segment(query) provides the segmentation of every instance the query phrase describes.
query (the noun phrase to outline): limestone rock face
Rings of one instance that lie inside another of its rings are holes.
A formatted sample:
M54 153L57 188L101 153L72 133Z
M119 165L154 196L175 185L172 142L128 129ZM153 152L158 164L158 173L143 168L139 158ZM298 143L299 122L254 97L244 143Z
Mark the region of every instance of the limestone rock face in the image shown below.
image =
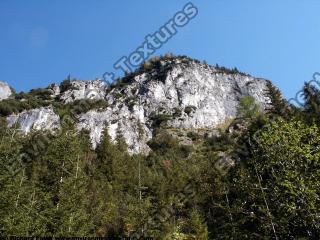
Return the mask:
M86 113L79 116L78 129L86 129L90 131L90 135L93 148L95 148L100 141L104 130L107 128L108 133L113 141L114 141L120 136L124 138L128 146L129 153L141 153L139 152L148 153L150 149L146 143L146 140L150 140L152 137L152 129L148 128L145 124L140 122L136 115L132 114L127 109L123 109L115 112L113 108L109 108L103 112L91 111Z
M156 66L135 73L126 77L119 83L111 87L101 80L85 81L70 81L66 89L54 87L54 95L64 103L69 103L79 99L105 99L109 106L102 109L91 110L77 116L76 126L78 130L85 129L89 130L93 148L95 148L100 141L105 129L114 141L120 136L124 138L128 146L128 150L131 154L138 153L143 153L147 154L150 150L147 143L152 137L155 128L164 126L175 129L206 129L211 130L231 119L235 118L240 98L248 95L254 97L263 110L270 101L265 95L267 80L253 77L236 71L229 71L185 58L175 58L167 60L160 60ZM52 108L41 108L8 117L9 125L19 122L25 132L29 132L31 128L44 129L56 128L59 124L59 117L53 113Z
M123 87L114 88L106 95L106 99L110 105L107 110L99 113L94 111L88 112L79 116L79 129L90 129L92 141L94 146L99 142L103 126L107 125L109 134L114 141L116 137L117 132L121 134L127 142L130 153L148 152L149 148L146 142L152 138L152 133L157 122L165 119L167 127L183 129L211 129L236 116L236 109L241 97L249 95L255 98L260 105L262 110L265 108L269 101L265 94L267 80L261 79L238 73L234 74L229 74L221 71L213 67L193 61L184 62L177 59L172 62L161 61L162 67L170 66L169 70L163 74L156 70L136 75L131 82Z
M49 84L48 88L51 92L51 94L52 92L51 97L54 98L60 95L60 87L56 84L54 83L50 85Z
M18 114L14 114L7 117L8 126L11 127L15 126L19 126L19 129L24 133L28 133L32 130L45 130L54 131L60 128L60 119L58 115L54 113L52 107L43 107L39 108L26 111L24 111Z
M3 82L0 81L0 101L4 99L6 99L10 97L12 95L12 91L10 87L7 83Z
M61 91L64 89L59 89L60 98L63 102L67 103L72 102L75 100L86 99L104 99L106 95L107 84L103 81L98 79L97 80L83 81L78 80L74 80L70 81L70 85L66 91Z

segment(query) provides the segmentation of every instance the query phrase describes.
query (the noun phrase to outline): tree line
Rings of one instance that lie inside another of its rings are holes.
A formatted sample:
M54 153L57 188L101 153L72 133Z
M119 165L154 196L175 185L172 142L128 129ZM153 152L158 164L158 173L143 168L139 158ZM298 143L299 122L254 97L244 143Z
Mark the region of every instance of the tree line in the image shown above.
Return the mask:
M272 102L264 113L259 110L259 106L249 97L242 98L238 109L238 116L228 128L215 135L196 136L193 140L194 145L183 145L164 129L156 131L153 139L148 144L152 150L148 156L128 154L126 144L121 134L112 142L105 128L102 141L95 150L91 150L89 134L85 131L78 133L73 125L66 125L57 137L45 132L34 132L26 136L22 135L15 129L8 129L4 121L0 124L0 232L2 236L14 235L22 236L104 236L113 239L124 237L152 237L156 239L318 239L320 232L320 160L320 139L319 118L320 94L318 89L307 84L304 88L304 107L291 106L285 102L276 88L269 84L267 94ZM229 159L232 164L224 172L216 166L220 160ZM41 147L41 140L45 135L50 141L46 147ZM28 154L30 149L38 149Z

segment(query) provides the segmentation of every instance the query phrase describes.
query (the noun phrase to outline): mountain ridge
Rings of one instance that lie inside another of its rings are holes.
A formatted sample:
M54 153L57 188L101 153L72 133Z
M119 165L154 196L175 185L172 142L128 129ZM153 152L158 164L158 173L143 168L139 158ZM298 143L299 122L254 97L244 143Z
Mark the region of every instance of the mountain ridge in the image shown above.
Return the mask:
M78 131L85 130L89 131L93 149L99 144L105 127L114 142L119 136L123 137L131 154L142 153L147 154L150 150L147 142L152 139L154 132L157 128L194 129L213 129L227 121L236 117L237 106L241 97L250 96L254 98L263 111L271 101L265 95L268 80L253 77L247 74L242 73L235 69L232 70L217 66L215 67L183 56L179 57L166 56L161 58L157 57L146 62L136 71L120 79L110 86L101 79L86 81L73 80L69 79L64 81L59 85L53 84L47 87L51 100L39 108L34 108L7 116L8 126L20 125L22 132L27 133L32 129L41 130L59 129L61 125L57 118L61 118L55 106L56 102L66 105L75 103L82 100L97 101L103 102L102 107L90 108L76 114L75 119Z

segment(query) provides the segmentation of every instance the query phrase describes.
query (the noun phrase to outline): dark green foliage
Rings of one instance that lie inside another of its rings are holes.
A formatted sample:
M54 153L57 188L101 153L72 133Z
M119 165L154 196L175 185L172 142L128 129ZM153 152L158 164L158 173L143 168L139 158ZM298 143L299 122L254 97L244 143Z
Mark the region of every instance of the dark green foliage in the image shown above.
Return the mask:
M231 149L234 144L234 139L233 141L232 136L226 133L222 132L221 134L217 136L213 136L206 139L205 143L207 146L209 148L216 151L227 151Z
M125 102L127 105L129 110L132 111L133 111L133 107L138 103L138 98L136 97L129 97L127 98L126 98Z
M18 113L23 111L41 107L49 106L53 100L52 97L52 91L49 89L45 89L39 88L37 89L33 89L28 93L21 92L17 94L14 94L13 98L11 98L0 101L0 116L7 116L13 113Z
M236 221L234 227L237 233L244 238L254 233L257 237L270 236L276 236L280 239L316 239L320 230L318 215L315 213L320 211L318 203L319 192L317 188L314 184L318 181L319 167L319 159L317 147L320 140L317 127L313 126L309 127L299 122L291 121L293 122L278 121L273 123L258 134L249 142L250 146L250 157L242 158L242 164L237 167L232 175L232 182L230 195L234 198L230 199L232 212L233 216ZM246 213L239 219L236 218L241 212Z
M82 99L80 100L76 100L70 103L64 104L59 102L55 102L52 104L55 112L60 116L62 117L62 116L66 115L74 117L78 114L85 113L90 110L102 110L108 107L108 104L106 100L101 99L97 100L91 99Z
M43 99L43 98L47 98L47 95L43 95L39 98L34 96L30 94L25 95L21 93L21 94L17 95L15 99L7 99L0 101L0 116L7 116L13 113L18 113L23 111L41 107L48 106L50 105L50 102ZM22 98L21 100L19 99Z
M105 129L102 142L95 151L90 150L90 146L88 133L83 131L77 136L73 130L62 131L59 136L43 136L39 134L11 138L15 130L0 129L1 135L0 154L1 166L0 197L1 229L3 235L16 234L20 235L59 236L89 236L124 237L144 235L162 239L188 238L193 239L229 239L272 238L276 235L280 239L291 237L312 238L319 233L318 219L319 205L318 176L320 167L317 147L320 143L318 127L314 126L310 127L301 123L280 121L272 124L257 134L255 129L261 129L259 120L251 122L246 133L239 137L221 132L219 136L208 137L204 140L197 135L198 143L203 141L202 148L182 145L163 129L159 129L152 140L148 143L152 151L148 156L129 156L125 150L126 145L120 133L116 143L112 143ZM221 152L241 159L226 175L222 175L216 165ZM29 157L20 158L21 153L27 153ZM21 171L7 171L14 168Z
M319 117L320 115L320 90L314 86L310 84L306 83L303 89L304 103L304 112L306 117L306 121L308 121L310 123L314 121L319 125L320 125Z
M159 154L166 154L172 151L172 154L185 157L189 156L192 151L191 152L192 148L191 146L180 145L178 141L169 134L166 132L161 131L163 132L158 133L155 138L148 142L148 144L154 152L158 153Z
M188 105L190 106L186 106L184 110L184 112L188 115L196 110L197 108L194 106Z
M112 90L114 88L120 88L120 89L127 85L129 82L130 77L129 76L125 76L123 79L119 79L112 84L111 86Z
M88 130L77 133L73 125L63 125L63 129L56 135L36 131L26 136L21 134L15 129L6 129L4 116L0 118L0 235L64 237L69 236L103 236L111 239L147 236L156 239L318 239L320 232L319 206L320 152L320 131L317 125L319 92L316 88L308 86L305 90L305 107L291 111L292 117L287 119L279 119L283 105L278 93L275 89L268 91L275 103L266 116L262 114L252 98L247 97L241 100L238 112L238 117L227 130L203 137L190 131L186 135L194 141L192 145L184 145L166 131L165 122L172 119L171 115L154 113L151 117L155 125L153 137L148 143L151 150L148 156L136 155L131 156L126 152L127 146L121 132L117 132L115 142L110 139L106 128L101 142L95 150L91 150ZM106 101L76 101L69 104L54 103L54 109L62 116L73 116L93 108L101 109L107 106ZM20 93L14 99L2 101L0 106L7 104L19 111L22 104L31 100L41 105L49 101L48 92L39 89L32 91L28 94ZM222 170L221 165L228 158L232 163L232 167ZM180 116L181 112L175 108L173 115ZM194 107L190 106L188 113L195 111ZM135 99L130 99L126 104L130 104Z
M63 93L70 89L71 89L72 85L71 82L72 81L68 79L66 80L65 80L61 82L59 88L60 86L60 93Z
M29 94L38 98L38 99L45 100L50 100L52 99L51 94L52 96L52 91L48 89L45 89L40 88L36 89L32 89L29 93ZM15 97L17 98L21 97L19 96L19 95Z
M192 131L191 131L187 133L187 137L191 139L193 141L197 141L195 140L199 139L200 136L196 133Z
M150 117L150 118L153 122L153 126L155 127L159 127L162 123L163 124L172 119L172 116L168 114L152 114Z
M248 74L244 73L240 71L235 67L236 68L231 69L221 66L220 67L217 63L215 66L215 69L222 73L231 74L238 74L246 76L251 76Z
M267 110L267 114L274 116L283 117L281 118L289 119L290 117L290 111L289 107L287 103L283 98L281 92L269 81L267 81L267 89L266 96L269 97L269 98L271 102L268 107Z
M182 112L179 108L174 108L173 117L174 118L179 118L181 116Z

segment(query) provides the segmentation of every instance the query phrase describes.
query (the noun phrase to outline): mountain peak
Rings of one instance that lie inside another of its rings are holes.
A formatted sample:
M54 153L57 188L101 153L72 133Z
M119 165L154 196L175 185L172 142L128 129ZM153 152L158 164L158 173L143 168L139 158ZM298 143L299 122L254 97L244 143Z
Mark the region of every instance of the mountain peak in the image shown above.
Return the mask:
M116 140L119 134L123 137L127 144L130 153L148 153L149 149L147 143L153 136L156 129L161 128L177 129L182 131L190 129L196 130L203 129L211 130L231 119L236 117L237 108L240 98L244 96L252 96L263 110L270 101L265 95L267 87L267 80L256 78L238 71L217 66L211 66L205 63L182 56L176 57L166 56L154 58L146 62L133 73L127 75L110 86L100 79L88 81L72 80L68 79L62 82L59 87L55 85L49 86L54 100L47 102L46 106L53 104L53 112L46 110L46 114L40 113L36 116L57 120L54 116L47 117L48 113L58 115L53 102L57 101L61 104L75 105L80 100L89 101L93 100L106 102L100 107L87 109L76 114L76 126L79 131L85 129L89 131L93 147L95 148L102 138L103 132L106 127L112 140ZM30 119L25 112L14 117L8 117L9 125L23 121L31 121L28 125L24 122L21 126L32 126L32 121L43 122L34 118L35 114L30 114ZM54 126L60 125L55 122Z

